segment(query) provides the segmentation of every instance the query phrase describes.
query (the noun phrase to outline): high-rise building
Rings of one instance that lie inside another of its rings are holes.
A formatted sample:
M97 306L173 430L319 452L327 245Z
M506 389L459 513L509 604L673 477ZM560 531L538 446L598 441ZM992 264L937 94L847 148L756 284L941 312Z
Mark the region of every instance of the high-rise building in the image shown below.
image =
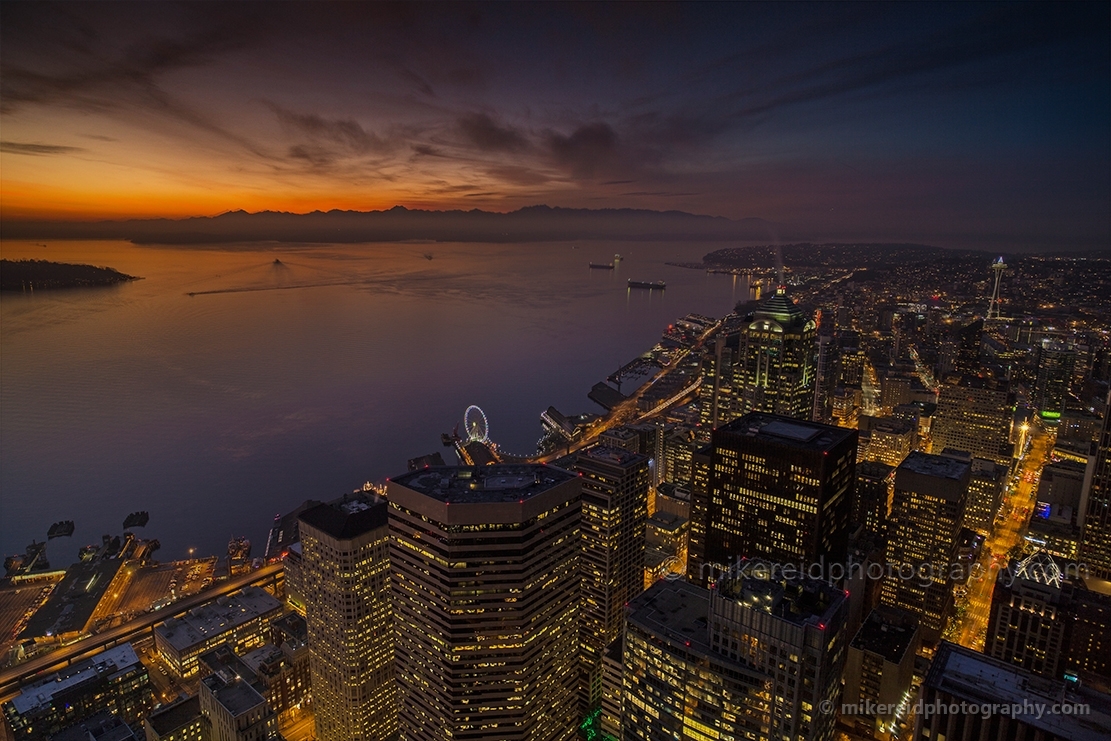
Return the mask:
M620 738L641 741L671 741L676 738L767 738L771 725L773 679L741 660L712 649L708 627L711 591L683 581L660 581L631 602L623 646L620 727ZM613 720L609 721L609 732L613 732Z
M941 741L957 739L1028 739L1040 741L1100 741L1111 737L1111 700L1106 693L1037 675L970 649L943 641L935 654L921 690L923 706L931 708L931 713L918 713L913 738L923 741ZM980 712L968 712L969 705L974 705Z
M597 707L601 700L604 650L623 632L625 605L642 590L648 513L649 465L647 456L615 448L593 447L580 453L573 468L581 476L582 490L581 520L582 550L580 555L582 572L582 602L580 624L583 674L580 692L584 713Z
M993 524L1001 505L1007 480L1007 467L982 458L972 458L969 495L965 513L964 526L986 536L992 532Z
M968 495L971 467L966 461L914 451L896 469L891 515L888 530L888 559L892 566L884 578L881 589L881 603L913 611L920 617L923 641L928 644L936 643L945 627L952 607L959 537Z
M732 416L733 407L732 396L733 364L738 342L737 336L721 333L713 342L709 343L703 356L702 369L702 382L699 390L700 408L700 423L704 428L711 429Z
M899 720L906 717L909 711L915 657L919 641L918 620L916 616L906 611L888 607L878 607L870 613L848 645L842 706L856 705L856 713L843 715L844 719L854 725L857 731L885 741L891 738Z
M398 731L394 669L394 634L390 595L389 530L387 524L387 504L379 497L358 493L308 509L300 515L299 527L302 552L302 588L304 593L316 735L322 741L387 741Z
M833 423L832 406L833 394L839 380L838 365L838 348L835 337L831 334L823 332L817 336L817 356L815 372L815 385L814 404L811 417L813 421L829 424Z
M1038 552L1021 561L1012 561L1008 570L999 572L992 595L984 652L988 655L1034 673L1060 679L1064 671L1068 638L1068 591L1057 563L1046 552Z
M886 535L893 493L894 467L878 461L864 461L856 465L856 481L851 518L853 524L863 525L870 531L879 535Z
M1043 419L1053 422L1058 421L1064 412L1072 382L1077 359L1077 352L1075 347L1062 340L1054 338L1044 338L1038 348L1038 358L1037 375L1034 392L1034 405Z
M834 714L820 712L824 702L836 703L844 657L846 603L844 593L825 584L807 580L761 579L725 576L714 591L685 582L659 582L630 603L623 657L624 693L621 722L622 738L640 741L669 741L676 738L832 739Z
M987 379L965 375L957 383L945 384L940 390L937 410L931 426L934 452L949 448L970 452L973 457L984 458L1000 465L1011 466L1014 449L1011 434L1014 398L1006 389Z
M1097 451L1094 472L1088 487L1087 504L1080 550L1080 559L1092 574L1102 579L1111 579L1111 394L1109 394Z
M837 706L844 666L848 602L846 593L819 580L727 575L711 591L708 622L710 650L754 668L770 680L769 694L771 702L769 739L829 740L833 738L835 714L822 712L822 707Z
M711 580L710 566L717 563L719 571L744 557L799 565L844 563L855 479L856 431L769 414L750 413L713 431L708 492L705 511L691 514L703 519L696 527L692 522L692 544L704 532L702 551L690 563L704 573L687 572L690 579L703 586Z
M484 740L541 741L575 739L579 718L578 687L580 676L579 650L581 477L551 466L497 464L483 467L433 467L400 475L388 483L400 708L401 730L406 741Z
M784 288L780 287L777 292L753 313L742 331L732 390L738 413L757 411L810 420L813 412L816 356L816 323L787 296Z

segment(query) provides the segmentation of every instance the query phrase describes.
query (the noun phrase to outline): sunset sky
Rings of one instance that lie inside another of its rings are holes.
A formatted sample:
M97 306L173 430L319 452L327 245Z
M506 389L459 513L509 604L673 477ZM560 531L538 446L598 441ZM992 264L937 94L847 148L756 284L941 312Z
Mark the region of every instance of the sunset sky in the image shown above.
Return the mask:
M737 218L753 216L787 224L816 237L855 236L968 245L1014 240L1056 248L1111 246L1111 7L1107 3L1040 5L802 5L272 4L4 3L0 7L0 214L4 219L214 215L229 210L379 209L393 207L510 210L531 204L672 209Z

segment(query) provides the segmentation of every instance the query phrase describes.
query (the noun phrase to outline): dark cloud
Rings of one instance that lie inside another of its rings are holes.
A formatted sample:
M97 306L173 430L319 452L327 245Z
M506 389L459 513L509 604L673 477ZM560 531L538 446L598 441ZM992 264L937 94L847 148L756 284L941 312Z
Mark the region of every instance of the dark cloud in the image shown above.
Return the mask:
M120 141L116 138L112 137L103 135L93 134L78 134L78 135L89 139L93 139L98 141L109 142L115 142Z
M102 30L94 32L92 24L68 6L52 6L48 10L52 33L44 34L39 26L44 20L30 12L12 14L5 7L4 22L7 27L4 37L5 46L16 41L17 51L0 57L0 111L10 113L30 104L60 104L102 110L133 104L136 94L141 101L145 92L157 85L157 78L170 72L207 65L226 53L246 48L254 43L263 24L259 19L237 12L197 12L182 20L183 33L179 36L145 36L114 46L119 40ZM135 14L144 15L143 5L135 5ZM22 38L19 29L25 25L28 35ZM86 9L75 5L78 12ZM33 42L34 49L25 48Z
M458 118L456 124L459 131L467 141L483 151L502 151L513 152L525 149L529 144L527 139L517 130L508 126L499 126L489 115L482 113L475 113L462 116Z
M270 105L283 127L294 136L309 141L293 146L289 151L290 157L306 161L316 166L325 165L344 157L386 153L393 149L393 145L373 132L367 131L357 122L351 119L328 119L316 114L305 114L293 112L276 105Z
M82 148L70 146L41 144L35 143L25 143L5 141L0 141L0 152L15 154L33 155L37 156L52 155L69 154L86 151Z
M506 165L487 168L486 175L516 185L538 185L548 182L552 179L543 173L523 166Z
M582 125L568 136L555 132L549 132L547 136L547 146L557 163L571 171L576 177L585 178L592 177L597 170L615 159L618 143L618 136L609 124L600 122Z
M411 147L413 152L417 155L435 157L441 157L445 156L442 151L426 144L416 144Z

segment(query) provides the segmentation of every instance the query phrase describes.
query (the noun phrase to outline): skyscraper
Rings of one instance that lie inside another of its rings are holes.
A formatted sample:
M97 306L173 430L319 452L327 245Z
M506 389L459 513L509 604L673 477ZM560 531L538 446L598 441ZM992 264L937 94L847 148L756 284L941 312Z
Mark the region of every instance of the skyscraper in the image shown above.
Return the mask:
M785 288L780 287L775 294L752 314L741 335L738 361L735 366L732 390L738 414L756 411L772 413L800 419L811 419L814 406L816 353L816 324L786 294Z
M883 604L912 611L920 615L923 641L932 645L940 638L953 603L954 565L957 561L957 545L968 495L971 467L969 462L949 457L937 456L915 451L910 454L896 470L892 508L888 530L889 544L888 559L892 566L884 578L880 595Z
M593 447L579 454L573 469L581 475L582 491L581 525L582 539L582 579L583 601L580 621L583 676L580 691L584 712L596 708L601 700L603 656L607 646L622 634L626 604L644 589L643 570L650 473L647 456L616 448Z
M689 573L689 577L702 586L708 584L710 564L729 565L740 557L756 558L784 564L844 563L854 487L857 431L769 414L751 413L716 429L712 435L709 486L704 508L691 514L702 521L692 525L692 551L697 531L702 552L692 556L691 565L707 573Z
M1038 348L1037 375L1034 393L1034 405L1043 419L1054 422L1060 419L1064 411L1072 381L1077 359L1077 349L1060 339L1044 338Z
M535 741L574 739L578 723L580 564L581 477L550 466L497 464L483 467L433 467L403 474L388 483L401 728L406 741L474 740Z
M940 390L937 410L932 423L933 451L940 451L947 448L969 452L973 457L983 458L1004 466L1011 466L1014 449L1011 439L1014 398L1002 385L981 377L965 376L956 382L944 385Z
M1086 512L1080 549L1080 561L1085 564L1090 573L1102 579L1111 579L1111 394L1109 394L1096 456L1095 468L1088 491Z
M821 710L837 704L845 658L846 628L848 601L844 592L820 580L754 577L729 575L719 581L710 598L709 630L711 650L754 668L770 680L769 696L771 703L769 738L823 741L833 738L835 715Z
M302 551L302 580L305 602L316 734L319 741L387 741L398 731L397 721L392 618L390 595L389 533L385 500L357 493L307 510L300 515L299 526Z

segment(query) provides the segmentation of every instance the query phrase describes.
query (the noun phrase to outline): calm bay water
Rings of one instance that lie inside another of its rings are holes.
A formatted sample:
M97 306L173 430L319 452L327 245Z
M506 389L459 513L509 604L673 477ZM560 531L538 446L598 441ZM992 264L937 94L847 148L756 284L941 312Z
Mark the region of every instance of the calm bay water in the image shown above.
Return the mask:
M718 245L665 243L425 244L193 248L140 247L118 242L3 243L3 255L107 265L145 279L112 288L5 294L0 299L0 553L18 553L34 538L42 541L52 521L74 519L76 535L51 542L47 553L56 567L75 561L78 546L119 531L128 512L147 509L152 520L140 533L161 540L160 560L183 557L191 546L200 554L223 554L230 536L247 535L260 556L271 519L308 498L326 499L405 470L407 458L438 451L455 461L438 436L456 426L468 404L481 405L490 420L491 437L509 452L531 453L541 432L538 415L550 404L567 413L602 411L585 397L592 385L654 344L669 322L691 311L721 317L745 294L743 279L666 266L664 261L695 261ZM667 292L628 291L625 279L667 280ZM588 270L588 261L609 262L617 251L624 257L616 272Z

